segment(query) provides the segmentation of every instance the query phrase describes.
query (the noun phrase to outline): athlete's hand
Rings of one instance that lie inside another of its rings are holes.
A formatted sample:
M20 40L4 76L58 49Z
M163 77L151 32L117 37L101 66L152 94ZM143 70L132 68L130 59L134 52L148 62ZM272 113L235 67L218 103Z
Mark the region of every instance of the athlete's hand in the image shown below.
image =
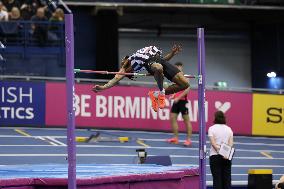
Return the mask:
M168 98L171 100L175 98L175 95L173 94Z
M228 160L230 158L223 156L223 159Z
M174 100L174 104L178 103L180 99L179 98L175 98Z
M171 51L173 51L171 52L175 55L182 51L182 46L179 44L174 44Z
M104 86L98 85L94 85L94 88L93 86L92 91L96 92L94 93L100 92L105 89Z

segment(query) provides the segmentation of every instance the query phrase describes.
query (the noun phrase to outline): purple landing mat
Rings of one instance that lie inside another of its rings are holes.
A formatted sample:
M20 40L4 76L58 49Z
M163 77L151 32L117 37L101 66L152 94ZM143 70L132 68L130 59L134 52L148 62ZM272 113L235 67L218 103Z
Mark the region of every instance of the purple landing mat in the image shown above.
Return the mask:
M146 165L102 165L86 164L84 165L77 165L77 188L82 189L145 189L143 188L152 189L198 189L199 185L199 171L198 167L188 166L172 166ZM46 165L14 165L0 166L0 189L50 189L67 188L68 182L67 175L68 177L68 166L63 164L50 164Z

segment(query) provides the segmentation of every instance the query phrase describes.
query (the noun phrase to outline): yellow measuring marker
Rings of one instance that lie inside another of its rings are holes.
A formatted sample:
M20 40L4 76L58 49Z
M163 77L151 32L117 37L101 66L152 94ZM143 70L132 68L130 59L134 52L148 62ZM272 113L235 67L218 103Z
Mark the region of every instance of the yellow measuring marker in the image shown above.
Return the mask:
M89 137L76 137L76 142L87 142L85 143L94 142L117 142L124 143L129 141L131 139L128 137L106 137L100 136L100 135L99 131L97 134L93 134Z
M136 143L141 145L147 148L151 147L150 146L144 143L146 142L142 141L144 140L138 139L137 138Z
M86 142L89 137L76 137L76 142Z
M266 157L270 159L274 159L273 158L270 152L263 152L265 151L259 153Z

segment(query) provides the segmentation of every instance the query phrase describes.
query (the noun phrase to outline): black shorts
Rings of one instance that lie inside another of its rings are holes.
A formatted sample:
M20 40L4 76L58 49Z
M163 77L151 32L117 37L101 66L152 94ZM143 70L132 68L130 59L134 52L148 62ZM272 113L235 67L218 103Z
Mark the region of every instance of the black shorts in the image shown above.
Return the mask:
M186 100L179 100L178 102L173 104L171 109L171 113L175 113L177 114L181 113L183 115L188 115L188 107L187 109L186 104L189 102Z
M163 67L163 73L168 80L172 81L173 77L178 73L181 71L175 66L171 64L162 58L160 57L151 57L144 65L144 66L148 72L149 73L153 75L154 74L151 69L151 65L154 63L158 63L162 65Z

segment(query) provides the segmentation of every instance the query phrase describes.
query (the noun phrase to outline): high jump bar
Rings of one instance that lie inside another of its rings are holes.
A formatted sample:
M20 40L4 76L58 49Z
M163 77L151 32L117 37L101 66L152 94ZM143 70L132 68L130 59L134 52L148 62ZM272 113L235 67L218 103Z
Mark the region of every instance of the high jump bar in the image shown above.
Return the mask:
M137 76L152 76L151 74L135 73L129 73L113 72L106 71L90 70L74 69L74 73L89 73L104 74L109 75L107 74L114 75L116 74L121 75ZM184 76L188 78L197 78L198 80L199 76L186 74L185 74Z

